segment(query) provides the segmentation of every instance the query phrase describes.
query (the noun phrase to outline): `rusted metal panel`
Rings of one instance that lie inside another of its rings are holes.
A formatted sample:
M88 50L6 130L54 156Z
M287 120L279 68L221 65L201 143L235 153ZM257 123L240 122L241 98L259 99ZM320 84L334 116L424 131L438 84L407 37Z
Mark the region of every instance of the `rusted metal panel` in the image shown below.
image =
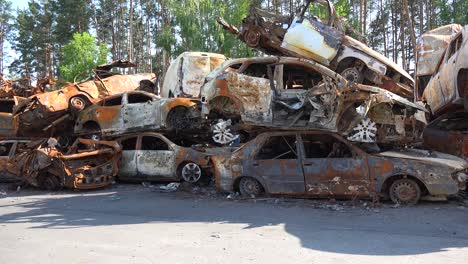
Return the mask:
M424 146L428 149L434 150L454 155L465 158L468 158L468 113L460 112L456 113L451 113L443 115L431 122L424 130L423 136L424 142Z
M16 124L18 128L18 134L25 136L31 135L38 136L37 131L48 127L51 123L67 114L68 111L72 114L74 108L70 103L72 98L80 97L85 107L97 102L108 96L122 92L135 90L139 88L141 81L155 79L155 74L136 74L132 75L111 75L104 78L96 77L95 81L93 79L74 84L69 83L59 90L54 91L32 96L20 103L14 112ZM71 129L73 121L70 117L59 123L64 127L58 126L54 127L54 130L61 129ZM48 131L42 134L52 134Z
M111 141L96 141L85 139L77 139L65 154L56 149L57 140L52 138L32 142L20 150L8 161L8 171L22 178L23 181L34 186L49 189L58 189L62 187L77 189L93 189L103 187L111 184L115 175L117 174L121 148L117 142Z
M190 97L195 98L199 97L200 91L200 87L203 85L206 75L220 65L227 59L224 55L215 53L195 52L184 52L173 61L165 74L164 80L160 95L165 98L176 97Z
M124 145L122 164L119 173L119 178L123 180L134 181L148 180L153 181L177 181L182 180L181 172L183 166L188 163L193 163L200 167L202 171L202 177L211 174L210 153L201 152L193 149L179 146L174 143L160 133L147 132L141 133L133 133L116 140ZM133 149L125 145L128 139L134 140L135 144ZM145 145L145 138L150 139L155 145ZM140 143L136 144L137 140Z
M373 50L363 43L343 34L353 30L345 21L337 16L332 2L328 0L324 1L317 1L309 0L302 5L295 17L284 17L256 9L252 9L248 17L243 20L243 24L240 30L221 19L217 19L223 28L236 35L249 46L271 55L288 56L314 60L326 66L343 74L346 78L355 82L361 83L365 80L375 85L393 92L406 98L412 98L414 94L414 81L408 73L389 59ZM314 17L306 17L305 14L310 4L316 4L326 7L329 12L329 20L324 22Z
M271 132L262 133L255 139L246 144L230 155L218 155L212 157L218 191L234 191L238 186L239 180L243 177L250 177L258 180L267 192L271 193L320 196L345 197L368 196L374 199L380 196L386 196L390 184L397 179L408 177L419 180L427 190L429 196L444 196L455 194L461 189L465 189L465 182L468 177L467 171L468 162L453 156L413 149L406 149L369 154L334 133L308 130L309 131L293 131ZM267 138L274 137L293 136L297 134L300 138L296 142L299 155L295 158L259 160L255 153L262 153ZM317 145L334 143L330 155L320 149ZM291 181L288 172L295 172L298 179ZM271 174L278 174L278 177L264 177ZM268 166L260 166L259 161L265 162ZM259 169L251 169L256 163Z
M410 142L418 139L425 124L424 115L418 113L427 111L422 105L413 103L409 100L381 88L366 85L349 83L340 75L317 63L309 60L289 57L260 57L254 58L236 59L225 63L209 75L209 80L202 88L202 115L208 117L215 115L227 119L233 119L238 129L248 130L252 127L303 128L324 129L330 131L337 131L344 135L349 135L358 123L369 117L381 128L377 140L391 142ZM255 65L256 69L267 71L267 67L275 67L275 74L271 73L258 77L261 73L249 73L251 65ZM282 70L291 68L298 77L291 79L291 74ZM308 75L313 76L312 83L303 82L303 78ZM295 87L287 87L289 82L297 82Z
M138 173L142 176L149 176L158 175L158 177L167 178L174 178L176 171L176 165L175 161L176 159L176 155L175 151L171 150L159 150L155 151L149 150L139 150L137 156L137 167Z
M462 26L458 24L450 24L429 31L421 35L418 41L417 49L417 67L416 76L419 77L420 76L431 75L436 72L437 67L439 62L443 55L448 45L455 35L462 30Z
M465 26L462 30L455 35L452 39L438 63L438 67L422 93L422 100L426 102L434 117L436 117L454 110L463 110L465 105L467 105L464 99L468 93L466 92L468 89L468 60L466 59L468 56L468 26Z
M326 65L329 65L336 55L341 44L342 33L331 27L322 24L316 21L296 17L292 22L284 37L281 47L292 51L305 57L311 58Z
M200 113L197 100L185 98L162 98L153 94L148 93L141 91L134 91L112 96L99 103L91 106L81 112L77 117L74 130L75 133L81 135L100 133L106 136L114 136L132 132L148 130L158 130L185 129L193 128L198 126L200 122Z

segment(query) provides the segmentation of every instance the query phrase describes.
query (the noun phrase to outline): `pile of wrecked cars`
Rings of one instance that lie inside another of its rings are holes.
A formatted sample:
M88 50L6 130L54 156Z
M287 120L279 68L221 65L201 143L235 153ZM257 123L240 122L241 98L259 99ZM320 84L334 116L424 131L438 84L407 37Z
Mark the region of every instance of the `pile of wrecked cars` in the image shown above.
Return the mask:
M345 33L347 25L335 14L333 5L329 0L309 1L305 3L294 17L282 17L254 8L239 29L219 18L219 23L251 47L264 52L269 56L230 59L218 53L184 52L173 61L161 82L152 74L122 74L113 72L112 68L135 67L130 61L118 61L97 67L92 78L78 83L70 83L55 91L37 93L25 98L8 98L2 106L0 133L7 139L0 141L0 180L19 180L31 185L48 189L68 188L79 189L93 189L110 185L117 179L121 181L156 181L161 182L184 181L192 184L211 179L220 192L238 192L248 197L262 194L352 198L389 199L398 204L416 204L420 199L444 200L465 190L468 179L468 163L459 152L435 147L425 139L437 136L432 128L449 127L466 131L466 122L447 122L457 118L466 118L461 99L466 85L466 64L452 62L453 55L443 55L455 50L456 58L463 57L465 31L455 27L460 34L442 34L442 50L434 54L461 69L455 78L456 98L442 103L462 106L455 117L444 118L450 110L439 110L432 101L440 74L446 66L442 60L436 67L427 69L422 51L419 58L416 84L408 73L391 61ZM309 14L311 4L325 5L330 15L326 22ZM428 127L426 118L435 119ZM429 32L426 40L438 34ZM419 48L425 52L427 42ZM466 151L467 143L461 148Z

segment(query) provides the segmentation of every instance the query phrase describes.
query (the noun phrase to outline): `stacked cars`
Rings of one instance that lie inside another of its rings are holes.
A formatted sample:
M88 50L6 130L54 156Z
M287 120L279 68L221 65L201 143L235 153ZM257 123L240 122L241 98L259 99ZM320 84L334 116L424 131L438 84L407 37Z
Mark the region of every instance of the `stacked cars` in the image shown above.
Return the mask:
M373 199L388 198L399 204L414 204L423 199L444 199L465 189L468 178L468 162L455 156L415 148L421 141L427 118L436 113L429 98L417 103L413 99L427 98L435 85L429 81L423 94L414 92L414 81L403 69L357 40L345 34L347 25L336 16L333 5L329 0L308 0L294 18L278 16L254 9L244 21L241 30L219 19L220 24L251 47L266 52L271 56L230 59L217 53L186 52L177 57L168 69L160 89L155 74L118 74L110 71L115 67L133 67L130 61L117 61L97 68L93 77L82 82L64 85L60 90L33 95L19 101L9 101L1 117L11 129L2 125L0 129L4 136L28 136L28 140L10 139L0 143L4 174L32 185L49 189L61 188L89 189L107 186L116 178L122 181L183 181L193 184L209 177L214 180L219 191L238 191L245 196L255 196L263 193L323 197L367 197ZM311 16L309 12L312 4L326 5L329 15L327 21ZM455 53L460 55L464 33L453 36ZM443 119L433 126L466 129ZM464 83L463 66L459 66L456 84L461 88ZM453 55L443 55L450 63ZM433 135L427 127L425 137ZM427 80L427 73L417 80ZM50 138L36 140L32 136ZM439 71L446 67L440 64Z

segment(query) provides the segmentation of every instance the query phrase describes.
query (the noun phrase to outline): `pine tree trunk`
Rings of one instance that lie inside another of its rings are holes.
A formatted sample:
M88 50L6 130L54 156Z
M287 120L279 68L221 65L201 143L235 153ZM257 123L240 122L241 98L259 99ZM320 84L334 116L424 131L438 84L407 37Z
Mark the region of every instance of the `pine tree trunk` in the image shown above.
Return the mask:
M416 54L416 39L414 29L413 21L410 15L410 9L408 4L408 0L402 0L402 5L403 3L402 10L406 18L407 23L408 21L408 26L411 42L411 43L413 50L413 54Z
M134 57L133 42L133 0L130 0L130 6L129 29L129 42L128 46L129 54L129 59L132 63L134 61ZM130 72L134 73L133 72L134 69L130 69Z

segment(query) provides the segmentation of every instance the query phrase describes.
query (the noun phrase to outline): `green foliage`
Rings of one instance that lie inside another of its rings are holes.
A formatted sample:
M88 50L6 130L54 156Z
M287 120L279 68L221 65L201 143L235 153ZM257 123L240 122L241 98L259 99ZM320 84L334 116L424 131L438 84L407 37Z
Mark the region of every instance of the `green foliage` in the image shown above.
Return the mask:
M251 0L229 0L225 1L219 0L189 0L187 1L172 1L170 5L170 10L173 15L175 24L173 33L179 37L176 42L175 47L175 55L187 50L198 51L208 51L222 53L228 56L247 56L251 54L248 48L233 35L225 31L216 23L216 18L220 16L230 23L237 25L241 24L243 18L247 16Z
M81 34L77 33L73 34L73 38L63 49L63 58L59 66L61 77L64 81L74 81L77 76L85 76L90 74L92 69L94 69L97 65L105 63L109 50L104 44L98 45L95 38L90 35L86 32Z

